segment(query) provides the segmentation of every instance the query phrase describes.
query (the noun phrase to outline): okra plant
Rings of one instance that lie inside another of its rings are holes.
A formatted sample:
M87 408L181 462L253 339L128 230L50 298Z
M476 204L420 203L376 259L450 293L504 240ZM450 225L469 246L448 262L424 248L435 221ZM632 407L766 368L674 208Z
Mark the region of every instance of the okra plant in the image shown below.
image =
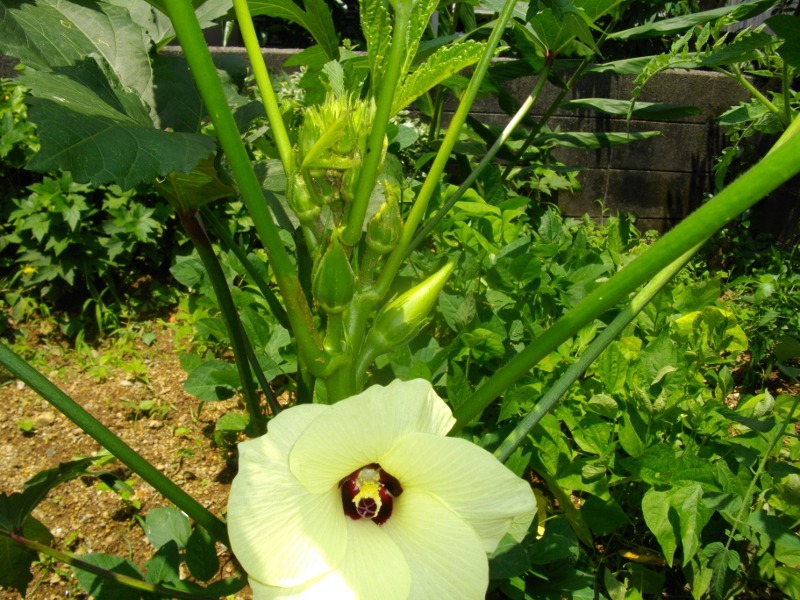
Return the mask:
M763 1L697 13L625 31L614 31L626 4L611 0L550 3L485 2L495 18L468 38L429 36L429 23L439 3L434 0L364 0L359 4L366 54L357 54L337 39L328 7L320 0L234 0L232 10L246 47L259 101L244 96L231 75L213 61L202 28L232 11L227 0L209 0L198 6L188 0L40 1L1 0L0 49L25 65L18 79L31 90L30 120L37 125L42 148L27 166L36 171L69 170L76 181L132 187L150 182L174 209L208 274L229 338L254 441L243 447L243 474L230 500L231 527L184 492L2 344L0 361L196 522L203 536L232 546L248 573L256 597L479 597L488 585L486 553L523 539L537 506L529 487L462 439L491 403L503 396L543 358L613 308L619 311L572 369L509 431L495 453L504 463L570 385L715 231L800 171L800 121L789 102L781 109L786 131L765 158L629 264L598 285L561 318L534 338L530 333L506 362L474 390L468 386L446 406L427 383L417 381L370 387L374 360L409 343L422 331L458 263L441 261L412 285L398 288L398 276L410 255L446 215L511 137L564 57L579 69L631 71L631 62L601 64L604 41L679 32L722 19L736 20L767 9L772 3ZM506 39L516 40L540 70L532 93L465 180L445 185L448 165L493 60L507 48ZM93 565L47 547L30 512L53 486L86 470L86 461L45 473L20 493L0 498L0 531L15 544L3 552L26 572L37 551L150 593L186 597L232 594L246 583L244 578L202 586L174 578L158 582L114 575L108 565ZM298 360L290 409L280 405L239 313L213 244L215 237L238 257L279 322L289 328ZM298 127L275 95L252 22L255 14L279 15L307 29L317 45L308 51L310 73L325 90L304 107ZM458 105L430 159L416 186L390 151L397 114L445 87L457 91ZM234 197L244 202L267 258L256 268L207 206ZM750 59L754 46L720 45L682 57L684 63L723 65ZM323 497L340 502L329 518L342 535L303 525L317 514L304 503ZM362 573L368 549L386 561L387 579ZM542 122L530 131L505 175L515 168L542 129ZM254 144L249 126L254 116L266 115L268 126ZM438 535L454 535L453 565L440 563L448 549ZM423 500L420 489L442 500L458 518ZM432 576L421 577L420 554L436 564ZM174 38L182 48L182 59L162 51ZM452 529L431 529L420 543L419 528L439 522ZM422 456L413 443L424 443L438 458ZM259 546L261 540L286 540L287 547ZM263 500L267 523L253 515L262 505L247 495ZM431 473L411 465L415 460L432 462ZM282 185L281 202L264 192ZM796 55L786 55L787 68L797 69ZM764 47L776 41L759 35L756 41Z

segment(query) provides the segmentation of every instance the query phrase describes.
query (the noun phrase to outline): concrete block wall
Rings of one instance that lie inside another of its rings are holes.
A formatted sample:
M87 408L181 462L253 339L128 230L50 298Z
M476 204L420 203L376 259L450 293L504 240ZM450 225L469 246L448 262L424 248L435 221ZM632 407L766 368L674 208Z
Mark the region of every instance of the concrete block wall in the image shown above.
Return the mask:
M553 199L567 216L591 215L599 218L603 210L632 212L637 215L639 228L666 231L693 210L713 188L712 162L725 145L724 133L715 123L715 117L739 102L749 100L747 93L733 81L721 75L703 72L667 71L652 79L639 96L639 101L694 106L700 109L700 113L677 120L662 121L633 119L628 123L623 116L602 115L592 110L557 110L546 125L552 130L592 132L626 132L661 131L659 136L621 146L591 150L560 148L553 154L567 166L580 168L578 179L583 189L575 193L559 192ZM589 74L584 76L564 99L601 98L630 99L634 84L634 77L609 74ZM508 119L492 96L478 100L473 114L485 123L504 124ZM547 83L541 95L529 114L538 120L557 96L558 90ZM508 83L508 90L522 102L537 83L535 77L524 77Z

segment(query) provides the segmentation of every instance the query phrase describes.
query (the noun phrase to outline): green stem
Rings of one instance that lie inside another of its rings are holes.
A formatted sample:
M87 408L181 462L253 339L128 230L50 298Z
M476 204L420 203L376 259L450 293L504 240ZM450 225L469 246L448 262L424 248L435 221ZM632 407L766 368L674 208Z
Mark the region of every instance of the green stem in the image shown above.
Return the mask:
M428 140L430 144L438 138L441 125L445 102L445 94L441 89L437 87L435 94L434 100L432 104L433 108L433 112L429 126L428 133Z
M209 532L216 539L228 547L229 543L225 523L210 512L121 440L73 400L40 373L0 342L0 363L84 431L139 476Z
M76 557L35 541L26 538L14 532L8 532L0 531L22 547L50 556L77 569L83 570L131 588L172 598L177 598L190 600L211 599L212 597L183 591L148 582L140 579L111 571L81 560Z
M784 118L784 122L788 123L792 123L791 92L791 85L792 79L790 76L790 66L784 59L782 67L782 73L781 84L783 100Z
M259 436L266 433L266 420L260 406L250 368L247 349L250 344L244 333L237 309L222 269L205 230L196 211L179 213L183 227L195 247L207 273L219 306L222 318L229 336L242 388L243 397L255 433Z
M406 257L420 244L470 187L482 171L490 162L501 148L533 105L544 87L551 63L547 62L531 93L508 123L486 154L453 194L446 201L433 217L429 218L423 227L411 241L406 251Z
M756 88L752 84L742 73L737 65L732 65L733 73L733 78L741 85L755 98L764 105L767 109L778 117L786 128L790 122L787 118L787 115L776 106Z
M254 77L261 96L284 169L287 175L293 172L293 156L292 147L264 59L253 23L247 0L233 0L233 4L241 34L247 51Z
M328 403L332 404L338 401L356 394L354 373L352 367L351 350L346 342L343 314L329 314L327 325L325 343L326 350L332 355L345 355L348 359L341 367L332 373L325 381L328 392Z
M744 496L742 504L736 516L725 545L725 550L729 549L738 529L739 525L742 521L745 511L750 509L750 500L760 479L762 474L765 470L767 462L770 458L773 451L778 443L786 434L786 429L793 421L794 414L800 402L800 395L796 396L791 408L775 434L761 460L752 478L747 491Z
M594 319L613 307L626 296L692 247L703 243L717 230L800 171L800 135L795 135L777 149L668 233L643 254L586 297L568 313L490 377L455 413L458 422L454 428L455 433L478 416L484 408L530 370L540 360Z
M237 258L256 284L277 320L285 329L291 329L283 307L266 283L255 270L242 249L233 239L229 232L210 211L203 208L202 212L203 218L209 221L212 227L231 251L233 251ZM266 398L273 416L282 410L269 384L248 338L243 334L244 348L247 358L255 376ZM236 320L240 322L238 315Z
M374 189L383 152L384 141L397 85L402 75L401 70L407 53L407 33L411 15L411 5L404 2L395 2L395 17L390 50L387 66L380 82L380 89L376 97L376 110L367 143L366 150L353 199L350 206L345 229L341 234L342 243L352 247L356 245L361 237L364 220L366 215L370 198Z
M184 0L165 0L165 6L198 88L214 125L215 132L226 155L243 200L254 223L255 228L266 250L286 307L299 352L304 354L308 367L313 371L325 370L327 360L322 349L322 343L314 325L312 313L300 286L291 258L281 242L277 228L272 219L257 178L229 107L223 88L193 9L193 4Z
M588 59L584 59L576 69L564 87L558 93L544 113L531 130L517 153L516 157L510 161L503 172L502 177L503 181L507 180L510 175L521 159L537 137L542 128L550 119L558 108L562 100L572 88L589 63ZM547 69L550 64L546 63L544 68Z
M459 105L451 120L441 145L422 187L406 220L399 243L389 256L382 270L375 288L378 297L382 297L387 293L418 227L427 210L428 204L434 193L439 189L448 160L453 149L460 136L462 129L488 70L498 44L516 5L516 0L507 0L488 39L484 53L476 65L469 83L460 100Z
M355 357L359 356L366 336L368 319L373 315L373 310L378 300L372 295L368 293L357 293L351 302L350 306L346 314L346 330L350 354ZM356 367L354 372L358 378L359 367ZM359 383L356 387L360 387Z
M243 335L244 341L244 348L248 361L261 388L264 393L266 399L272 415L277 415L282 409L277 399L270 386L270 382L267 379L258 361L251 343L247 337Z
M603 351L689 260L701 246L697 245L689 250L656 275L649 283L638 292L630 302L592 342L586 350L562 375L535 405L533 409L521 420L493 454L503 463L524 441L530 432L542 418Z
M267 303L273 315L281 326L290 331L291 327L285 309L267 283L255 269L248 259L244 251L236 242L227 228L207 207L202 207L202 219L209 224L225 245L229 249L234 253L257 287Z
M800 135L800 118L795 117L772 147L766 155L769 156L778 149L794 137Z

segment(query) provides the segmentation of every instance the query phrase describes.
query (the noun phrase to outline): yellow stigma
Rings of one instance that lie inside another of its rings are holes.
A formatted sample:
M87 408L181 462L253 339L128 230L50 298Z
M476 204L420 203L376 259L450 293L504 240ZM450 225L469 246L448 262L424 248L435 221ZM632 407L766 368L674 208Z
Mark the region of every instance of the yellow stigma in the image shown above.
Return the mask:
M377 469L363 468L358 476L356 482L359 491L352 500L358 512L362 517L371 518L375 516L380 510L382 506L382 501L380 497L381 484L379 479L380 475Z

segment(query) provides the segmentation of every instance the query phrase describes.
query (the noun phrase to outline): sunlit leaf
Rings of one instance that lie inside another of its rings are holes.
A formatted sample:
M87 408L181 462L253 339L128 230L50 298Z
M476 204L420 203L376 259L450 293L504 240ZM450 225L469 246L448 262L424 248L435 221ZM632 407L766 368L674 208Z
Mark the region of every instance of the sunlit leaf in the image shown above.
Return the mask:
M178 548L184 548L190 536L190 526L188 518L178 509L169 507L150 509L146 515L144 528L146 536L153 546L160 548L169 542L174 542Z
M406 38L406 57L401 71L401 75L408 73L415 58L418 46L426 29L429 25L431 16L439 4L438 0L417 0L414 4Z
M484 44L471 41L466 41L441 48L437 51L403 81L396 93L391 112L395 114L410 104L418 97L446 79L478 61L484 50Z
M184 390L189 393L204 401L212 401L223 400L231 397L240 389L241 384L236 366L221 360L204 361L189 374L184 385Z
M71 171L76 181L95 184L115 183L127 190L142 182L165 176L172 171L188 171L215 149L213 139L196 134L163 131L154 128L151 123L137 121L106 103L89 88L79 86L66 78L55 76L39 78L39 74L31 73L20 79L35 90L30 119L37 124L42 141L41 150L28 165L31 170L46 171L61 169ZM134 97L119 89L120 94L133 102Z
M146 106L153 106L153 79L144 32L131 18L127 10L109 3L94 2L90 0L83 2L60 2L56 0L43 0L33 3L16 0L5 0L0 7L0 52L18 58L23 64L38 70L47 70L76 64L93 55L106 64L121 87L128 88L138 95Z
M370 64L370 71L374 80L378 81L381 77L385 67L391 41L392 24L389 12L382 0L360 0L360 19L367 46L367 52Z
M702 56L698 62L698 66L703 67L708 67L721 66L755 60L759 55L761 50L775 41L773 37L767 33L762 31L753 31L751 32L746 32L731 42L705 56Z
M140 600L141 592L115 581L81 569L77 567L72 567L80 587L88 594L96 598L113 598L117 600ZM120 557L98 553L81 556L82 561L109 571L143 581L139 568L130 560Z
M215 543L212 537L201 526L195 526L186 545L185 555L186 563L193 577L201 581L207 581L214 577L219 569L219 559L217 555ZM223 417L234 415L244 416L237 413L228 413Z
M642 498L642 512L645 522L650 530L655 536L664 554L667 564L671 565L677 546L676 526L673 522L677 517L669 502L668 493L651 488L645 492Z

